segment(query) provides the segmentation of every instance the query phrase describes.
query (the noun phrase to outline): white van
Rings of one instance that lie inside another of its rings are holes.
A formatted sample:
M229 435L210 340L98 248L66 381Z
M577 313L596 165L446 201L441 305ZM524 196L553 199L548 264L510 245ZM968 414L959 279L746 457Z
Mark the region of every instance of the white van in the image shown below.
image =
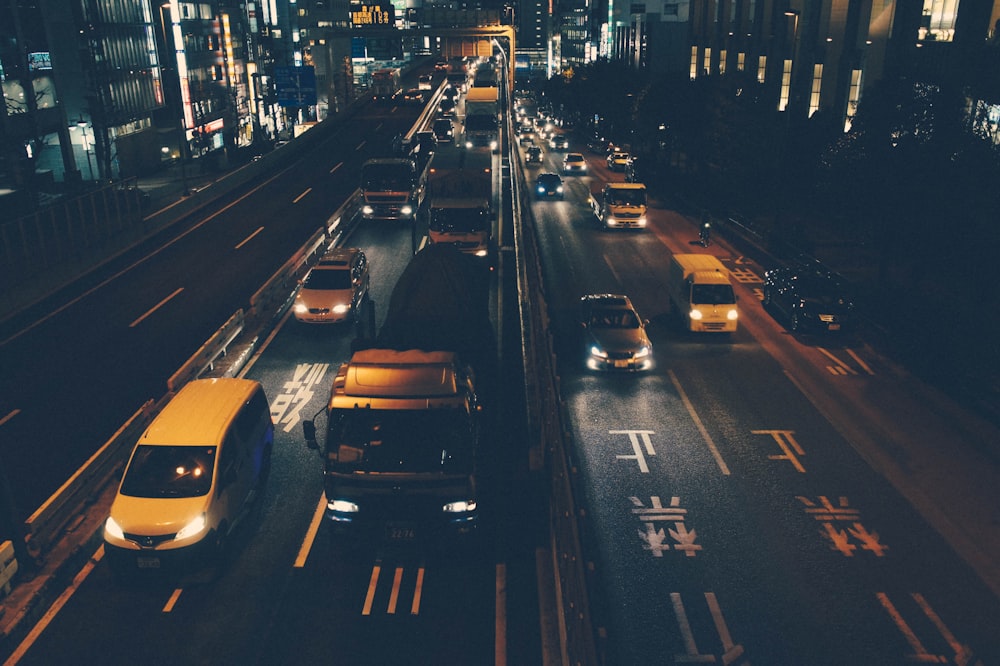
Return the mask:
M216 564L221 562L227 539L263 491L268 477L273 441L273 428L269 405L260 382L244 379L218 378L195 380L182 387L140 437L128 463L104 529L105 554L116 571L185 567L191 562Z

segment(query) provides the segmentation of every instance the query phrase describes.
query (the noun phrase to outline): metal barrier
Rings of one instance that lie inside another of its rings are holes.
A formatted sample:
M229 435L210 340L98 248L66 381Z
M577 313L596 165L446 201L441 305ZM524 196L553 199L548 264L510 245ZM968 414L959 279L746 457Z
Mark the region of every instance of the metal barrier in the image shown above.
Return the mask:
M0 544L0 599L10 593L11 589L11 580L16 573L18 568L18 564L15 555L13 544L11 541L5 541Z

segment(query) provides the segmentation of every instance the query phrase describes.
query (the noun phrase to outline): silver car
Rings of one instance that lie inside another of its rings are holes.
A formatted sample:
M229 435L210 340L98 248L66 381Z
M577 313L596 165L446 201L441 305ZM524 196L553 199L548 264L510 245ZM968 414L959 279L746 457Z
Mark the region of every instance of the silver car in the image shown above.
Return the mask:
M641 318L627 296L611 294L589 294L581 298L581 323L584 333L584 344L587 367L594 370L627 370L631 371L646 370L652 366L652 345L645 331L647 321Z

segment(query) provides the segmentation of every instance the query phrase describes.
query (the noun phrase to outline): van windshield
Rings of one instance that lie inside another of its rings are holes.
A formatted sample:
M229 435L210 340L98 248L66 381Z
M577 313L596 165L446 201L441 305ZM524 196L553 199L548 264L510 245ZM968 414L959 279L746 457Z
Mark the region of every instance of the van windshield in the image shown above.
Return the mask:
M127 496L149 498L186 498L206 495L211 489L217 446L158 446L140 445L134 452L121 486L120 494Z
M732 304L736 303L736 298L732 286L727 284L694 284L691 288L691 304L709 304L713 305L724 304Z

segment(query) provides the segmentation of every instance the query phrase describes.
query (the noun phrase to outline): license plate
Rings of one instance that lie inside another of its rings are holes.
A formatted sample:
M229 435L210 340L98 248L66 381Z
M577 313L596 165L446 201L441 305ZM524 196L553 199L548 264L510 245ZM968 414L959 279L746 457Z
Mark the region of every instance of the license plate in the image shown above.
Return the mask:
M160 559L157 557L138 557L137 562L138 568L143 569L156 569L160 568Z
M834 331L836 330L840 330L841 326L841 325L837 323L833 323L828 325L828 330Z
M629 367L629 360L614 360L612 365L616 368L625 368Z
M416 530L411 526L397 526L391 525L386 527L386 535L387 539L395 541L403 541L416 539Z

